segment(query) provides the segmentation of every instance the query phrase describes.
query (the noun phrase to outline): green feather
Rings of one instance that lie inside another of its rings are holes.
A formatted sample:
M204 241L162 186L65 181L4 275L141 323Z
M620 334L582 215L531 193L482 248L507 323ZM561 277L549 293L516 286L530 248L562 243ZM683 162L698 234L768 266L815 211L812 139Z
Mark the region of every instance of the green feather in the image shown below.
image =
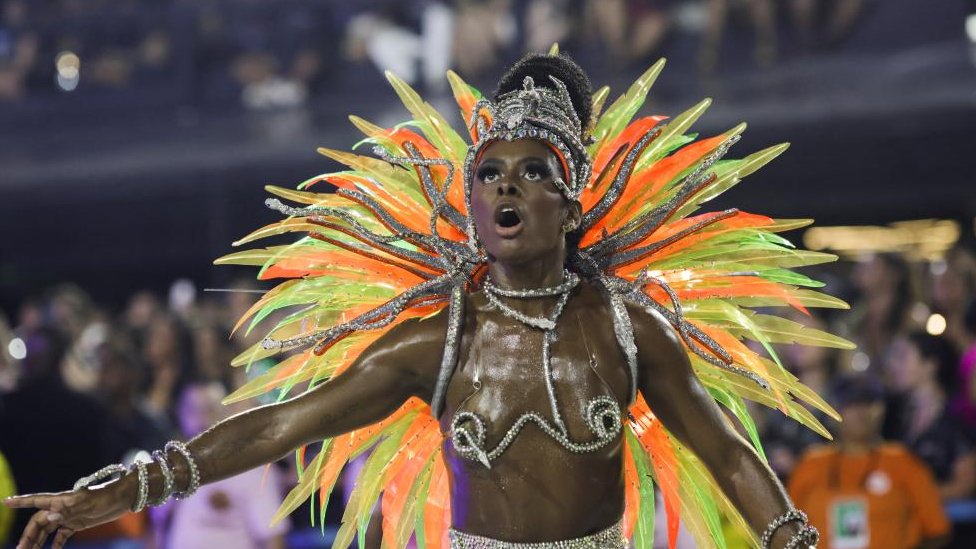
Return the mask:
M313 494L317 488L318 471L325 456L329 451L331 443L331 439L323 441L323 447L316 459L313 473L306 472L306 474L299 484L294 487L285 498L273 517L270 523L274 524L278 522L289 515Z
M401 549L405 547L411 535L416 530L418 537L422 537L423 525L423 508L426 498L426 493L421 498L421 493L426 491L438 452L434 451L427 460L417 477L411 485L405 504L400 516L400 521L397 526L395 545L394 549Z
M648 92L653 85L665 64L663 57L652 66L633 83L626 93L619 97L600 117L596 124L592 135L595 141L589 148L590 156L594 155L606 141L617 136L627 125L638 111L645 101Z
M429 467L425 469L424 474L418 480L416 484L417 487L416 498L420 503L419 505L423 505L427 498L434 464L440 453L436 451L431 457L431 462ZM416 523L415 532L418 549L426 549L425 513L425 509L418 509L415 518Z
M629 449L633 457L638 478L638 486L640 497L637 519L635 526L633 539L635 549L652 549L654 539L655 517L655 494L653 484L652 466L646 452L641 445L633 431L632 426L628 424L625 429Z
M411 113L416 121L424 127L424 132L429 141L442 153L449 153L450 157L448 159L457 163L466 156L467 144L447 122L439 112L426 102L405 82L389 71L385 71L386 77L405 106Z
M740 423L746 431L753 446L764 462L767 461L762 443L754 420L741 396L723 388L714 386L708 386L707 389L714 399L725 407L736 416Z

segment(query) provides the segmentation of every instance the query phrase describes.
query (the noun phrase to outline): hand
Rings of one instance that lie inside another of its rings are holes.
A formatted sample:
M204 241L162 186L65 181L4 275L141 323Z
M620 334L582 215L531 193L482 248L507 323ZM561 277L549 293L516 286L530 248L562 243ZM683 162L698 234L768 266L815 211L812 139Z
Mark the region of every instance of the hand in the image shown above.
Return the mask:
M50 494L33 494L10 497L4 500L4 504L12 508L35 508L39 509L30 520L17 545L17 549L40 549L51 534L56 532L53 541L52 549L61 549L71 535L78 531L111 521L130 511L131 503L135 498L127 493L127 486L124 480L110 483L95 489L82 489Z

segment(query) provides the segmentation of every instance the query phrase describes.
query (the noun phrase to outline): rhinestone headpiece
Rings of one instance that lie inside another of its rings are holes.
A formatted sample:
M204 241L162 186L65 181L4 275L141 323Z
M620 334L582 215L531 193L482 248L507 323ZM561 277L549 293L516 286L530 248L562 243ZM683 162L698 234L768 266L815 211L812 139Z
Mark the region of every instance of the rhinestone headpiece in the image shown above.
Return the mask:
M567 199L576 200L589 180L591 171L591 163L583 139L584 122L579 119L574 108L566 85L559 79L550 75L556 90L545 87L536 87L533 78L527 75L523 82L523 88L503 94L494 102L484 99L478 102L473 110L469 126L476 129L477 142L468 149L464 169L466 195L470 196L470 191L474 176L473 171L479 155L487 144L496 140L512 141L517 139L532 138L546 141L558 152L563 162L568 182L558 177L556 183Z

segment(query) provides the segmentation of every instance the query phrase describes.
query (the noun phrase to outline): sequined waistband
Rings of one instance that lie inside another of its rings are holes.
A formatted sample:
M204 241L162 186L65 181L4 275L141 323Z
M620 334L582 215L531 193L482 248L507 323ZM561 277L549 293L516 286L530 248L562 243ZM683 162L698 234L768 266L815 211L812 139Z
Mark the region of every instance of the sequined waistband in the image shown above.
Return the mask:
M557 541L528 543L508 542L461 532L453 529L449 529L451 549L625 549L628 545L623 536L622 519L615 524L602 531L583 537L566 540Z

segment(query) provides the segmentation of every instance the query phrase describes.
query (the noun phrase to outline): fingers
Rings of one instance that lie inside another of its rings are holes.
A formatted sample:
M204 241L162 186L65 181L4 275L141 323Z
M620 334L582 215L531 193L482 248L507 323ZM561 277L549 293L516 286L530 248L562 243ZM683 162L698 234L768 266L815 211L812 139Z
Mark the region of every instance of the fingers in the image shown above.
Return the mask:
M57 527L57 523L52 523L48 518L50 514L47 510L40 510L31 517L17 546L17 549L31 549L40 548L45 540L53 529ZM56 518L60 519L60 515Z
M59 525L58 523L51 520L49 514L45 512L45 516L44 523L41 527L39 538L36 543L33 549L42 549L45 542L52 532L58 529Z
M33 547L33 542L38 534L39 527L37 523L38 518L41 512L39 511L33 515L27 524L15 549L28 549Z
M57 532L53 541L52 549L62 549L69 538L76 531L69 529L71 528L61 527Z
M3 504L10 508L25 508L30 507L43 508L47 508L55 494L28 494L26 495L12 496L4 499Z

